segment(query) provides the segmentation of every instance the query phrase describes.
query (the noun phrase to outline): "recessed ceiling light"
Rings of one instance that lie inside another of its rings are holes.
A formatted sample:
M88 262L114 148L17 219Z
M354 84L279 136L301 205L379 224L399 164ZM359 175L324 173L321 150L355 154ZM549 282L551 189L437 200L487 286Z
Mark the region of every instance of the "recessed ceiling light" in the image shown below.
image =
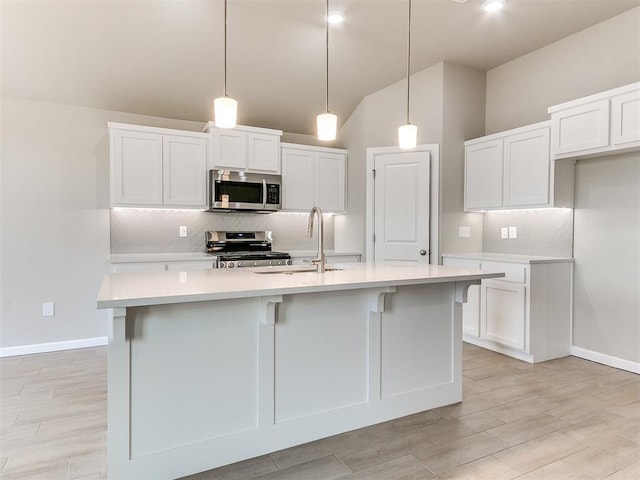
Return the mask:
M503 0L488 0L483 4L482 9L487 12L495 12L501 10L505 5L505 1Z
M327 21L332 24L339 24L343 22L345 18L343 14L339 12L330 12L327 17Z

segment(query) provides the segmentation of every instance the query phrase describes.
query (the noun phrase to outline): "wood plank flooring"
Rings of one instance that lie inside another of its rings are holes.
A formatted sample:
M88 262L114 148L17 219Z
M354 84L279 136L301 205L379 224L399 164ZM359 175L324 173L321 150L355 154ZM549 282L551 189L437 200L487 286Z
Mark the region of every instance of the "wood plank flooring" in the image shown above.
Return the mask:
M310 480L479 479L559 480L640 479L640 376L573 357L532 365L473 346L464 344L464 402L335 436L185 478L189 480ZM0 479L99 480L107 478L106 455L106 347L0 359Z

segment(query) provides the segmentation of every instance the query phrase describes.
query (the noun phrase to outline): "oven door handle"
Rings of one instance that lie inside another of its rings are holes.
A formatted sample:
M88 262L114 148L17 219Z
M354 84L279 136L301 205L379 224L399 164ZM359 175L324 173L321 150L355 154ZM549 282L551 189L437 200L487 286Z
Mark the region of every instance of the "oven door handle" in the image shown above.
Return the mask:
M267 187L266 180L264 179L262 179L263 189L263 204L262 208L264 209L266 208L267 196Z

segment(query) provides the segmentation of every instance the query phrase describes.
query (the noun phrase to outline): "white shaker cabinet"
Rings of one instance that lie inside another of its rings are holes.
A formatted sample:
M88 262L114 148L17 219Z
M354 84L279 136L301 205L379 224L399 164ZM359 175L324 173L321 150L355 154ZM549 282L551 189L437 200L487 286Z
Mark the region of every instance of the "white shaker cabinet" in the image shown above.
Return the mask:
M535 124L471 140L465 142L465 211L478 211L506 209L556 207L571 207L573 202L573 163L555 164L550 159L550 125L548 121Z
M201 133L115 123L108 123L110 135L111 191L111 206L116 207L149 207L206 208L207 136Z
M480 269L484 272L502 272L506 274L502 278L482 280L478 291L469 288L468 303L463 306L463 339L470 343L532 363L558 358L569 355L571 343L570 333L571 317L573 266L573 259L480 253L476 254L447 254L443 256L443 265L459 268Z
M346 167L346 151L340 149L290 144L282 144L282 168L283 210L292 211L309 211L313 206L317 206L327 213L343 213L345 209Z
M555 160L567 158L587 158L631 151L640 149L640 82L617 88L550 107L547 111L551 114L552 130L551 140L552 156Z
M238 126L232 129L215 128L215 122L209 122L204 130L210 134L211 150L213 154L209 168L215 169L267 173L281 173L280 153L280 139L282 131L254 127Z

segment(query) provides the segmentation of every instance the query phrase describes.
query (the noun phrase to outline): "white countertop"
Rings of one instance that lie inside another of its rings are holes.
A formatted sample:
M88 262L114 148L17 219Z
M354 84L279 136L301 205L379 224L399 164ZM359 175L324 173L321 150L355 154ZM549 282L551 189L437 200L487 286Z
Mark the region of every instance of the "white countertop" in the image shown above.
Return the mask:
M426 264L360 263L335 264L341 271L328 271L320 275L316 271L291 273L292 270L299 270L301 266L273 267L273 270L286 271L290 273L259 274L254 272L265 268L222 269L182 272L174 271L147 273L117 273L105 274L97 299L98 308L108 308L164 304L276 295L407 285L450 282L502 277L504 273L488 273L477 270L466 270Z
M478 252L474 253L446 253L442 254L442 258L456 258L483 261L492 261L525 264L548 263L557 263L574 262L572 258L538 256L524 255L506 254L483 252Z

